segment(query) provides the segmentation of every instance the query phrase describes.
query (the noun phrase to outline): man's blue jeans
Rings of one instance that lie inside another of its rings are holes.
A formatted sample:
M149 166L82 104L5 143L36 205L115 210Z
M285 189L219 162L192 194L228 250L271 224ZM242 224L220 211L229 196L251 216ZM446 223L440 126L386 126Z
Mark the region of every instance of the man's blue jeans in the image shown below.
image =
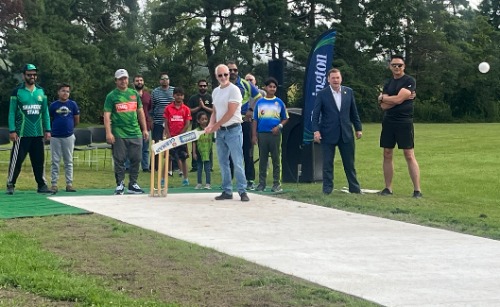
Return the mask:
M234 171L236 180L237 188L239 194L246 192L247 181L246 180L243 164L243 152L242 148L243 138L241 125L232 127L227 130L223 128L217 131L216 143L219 165L221 170L222 184L222 189L228 194L232 194L231 170L229 164L229 155L232 159L234 164Z

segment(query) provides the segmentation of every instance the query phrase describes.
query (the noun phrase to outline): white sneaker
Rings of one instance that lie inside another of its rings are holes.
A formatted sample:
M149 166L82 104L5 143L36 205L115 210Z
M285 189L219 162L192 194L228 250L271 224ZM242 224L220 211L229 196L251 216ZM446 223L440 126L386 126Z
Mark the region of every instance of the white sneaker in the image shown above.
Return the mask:
M124 185L123 181L116 187L115 191L115 195L123 195L124 193Z
M204 189L211 190L212 189L210 184L206 184L204 188Z
M202 184L197 184L194 189L199 190L197 189L202 189Z
M135 183L133 184L128 186L128 194L143 194L144 192L137 183Z

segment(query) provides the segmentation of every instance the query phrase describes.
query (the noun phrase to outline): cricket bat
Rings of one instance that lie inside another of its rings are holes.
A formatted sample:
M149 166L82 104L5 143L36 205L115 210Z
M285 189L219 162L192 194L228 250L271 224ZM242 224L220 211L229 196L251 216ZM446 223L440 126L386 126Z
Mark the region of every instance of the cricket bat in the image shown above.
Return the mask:
M165 151L176 147L182 145L198 140L201 135L206 132L203 130L192 130L179 135L178 135L162 141L160 141L152 145L152 149L155 155Z

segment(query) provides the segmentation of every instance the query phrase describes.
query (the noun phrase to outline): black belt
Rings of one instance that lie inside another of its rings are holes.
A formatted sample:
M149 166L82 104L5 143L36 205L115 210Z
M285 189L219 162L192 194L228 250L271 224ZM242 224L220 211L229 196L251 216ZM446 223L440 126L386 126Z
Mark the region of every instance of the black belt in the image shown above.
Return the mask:
M236 123L225 127L223 126L220 127L221 130L229 130L233 128L235 128L241 126L241 124L240 123Z

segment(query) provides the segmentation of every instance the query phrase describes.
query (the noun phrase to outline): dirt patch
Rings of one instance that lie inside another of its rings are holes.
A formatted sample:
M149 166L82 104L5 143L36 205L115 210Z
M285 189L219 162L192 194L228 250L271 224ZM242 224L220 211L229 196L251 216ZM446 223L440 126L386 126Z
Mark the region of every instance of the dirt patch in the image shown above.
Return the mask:
M46 298L38 296L34 294L20 290L22 289L2 288L0 286L0 306L6 307L8 306L39 307L64 307L75 306L75 304L71 302L52 301Z

